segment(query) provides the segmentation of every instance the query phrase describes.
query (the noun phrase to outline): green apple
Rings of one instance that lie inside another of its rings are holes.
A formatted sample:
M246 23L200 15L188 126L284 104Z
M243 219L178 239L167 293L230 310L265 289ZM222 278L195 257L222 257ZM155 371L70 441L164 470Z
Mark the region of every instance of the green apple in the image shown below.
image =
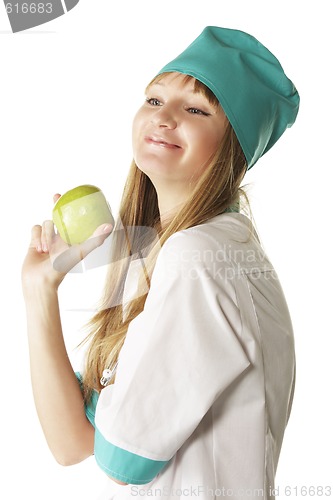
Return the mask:
M54 206L52 215L53 221L61 238L70 245L79 244L89 238L99 226L105 223L110 223L114 226L114 221L110 207L103 193L98 187L86 184L78 186L66 192L58 199Z

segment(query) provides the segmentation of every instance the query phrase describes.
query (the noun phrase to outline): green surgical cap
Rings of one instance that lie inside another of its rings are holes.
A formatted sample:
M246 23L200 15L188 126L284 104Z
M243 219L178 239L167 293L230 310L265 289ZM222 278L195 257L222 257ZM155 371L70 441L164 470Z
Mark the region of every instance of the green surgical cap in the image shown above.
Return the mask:
M275 56L254 37L242 31L217 27L208 26L181 54L162 68L158 74L169 72L177 72L192 76L204 84L215 94L231 124L237 136L246 158L249 169L274 145L288 127L294 123L299 109L299 95L293 83L285 74L281 65Z

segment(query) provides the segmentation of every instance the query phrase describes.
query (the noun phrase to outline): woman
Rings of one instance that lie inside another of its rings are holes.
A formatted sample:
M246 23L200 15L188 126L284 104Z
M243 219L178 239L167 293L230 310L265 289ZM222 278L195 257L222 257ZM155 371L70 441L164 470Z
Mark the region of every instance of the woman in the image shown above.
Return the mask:
M133 162L125 189L117 225L113 232L111 264L101 307L92 320L89 349L84 374L75 374L68 359L63 339L56 292L66 273L51 265L51 247L60 243L49 220L33 229L31 245L23 267L23 287L27 310L32 380L36 405L48 444L57 460L63 464L77 463L94 453L97 462L109 479L105 498L129 498L146 495L161 498L196 496L206 499L221 496L236 498L273 498L274 480L284 432L292 404L295 364L292 326L283 293L274 269L264 252L249 219L240 212L241 191L240 185L245 174L296 119L299 103L298 93L275 57L258 41L244 32L208 26L185 51L163 68L146 89L146 100L133 121ZM103 242L112 229L105 224L80 249L84 255Z

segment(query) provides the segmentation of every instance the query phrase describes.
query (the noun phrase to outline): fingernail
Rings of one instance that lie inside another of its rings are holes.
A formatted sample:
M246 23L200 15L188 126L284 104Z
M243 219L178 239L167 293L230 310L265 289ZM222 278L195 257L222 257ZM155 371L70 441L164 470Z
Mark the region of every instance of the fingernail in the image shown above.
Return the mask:
M103 231L104 232L110 232L112 230L113 226L110 224L108 224L104 226Z

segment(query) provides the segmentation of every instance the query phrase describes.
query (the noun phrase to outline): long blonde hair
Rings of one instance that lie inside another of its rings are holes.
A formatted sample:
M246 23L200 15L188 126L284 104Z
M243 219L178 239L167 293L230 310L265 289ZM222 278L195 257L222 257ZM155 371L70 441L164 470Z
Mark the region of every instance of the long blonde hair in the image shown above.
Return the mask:
M176 232L201 224L213 217L224 212L232 206L239 203L240 197L247 197L240 186L247 167L245 157L230 123L219 147L206 169L193 187L190 197L174 217L161 227L158 206L156 190L147 175L142 172L133 161L126 182L120 206L119 215L112 236L110 263L103 296L98 310L89 323L89 333L86 339L90 343L86 356L83 383L85 397L88 401L93 390L101 391L100 378L105 367L115 366L130 323L143 309L149 289L151 275L160 249L169 237ZM141 258L144 264L137 297L126 304L126 315L122 304L126 275L132 258ZM202 82L194 80L194 91L203 93L213 105L220 106L215 96ZM184 84L193 78L185 74ZM156 79L161 79L164 75L159 75Z

